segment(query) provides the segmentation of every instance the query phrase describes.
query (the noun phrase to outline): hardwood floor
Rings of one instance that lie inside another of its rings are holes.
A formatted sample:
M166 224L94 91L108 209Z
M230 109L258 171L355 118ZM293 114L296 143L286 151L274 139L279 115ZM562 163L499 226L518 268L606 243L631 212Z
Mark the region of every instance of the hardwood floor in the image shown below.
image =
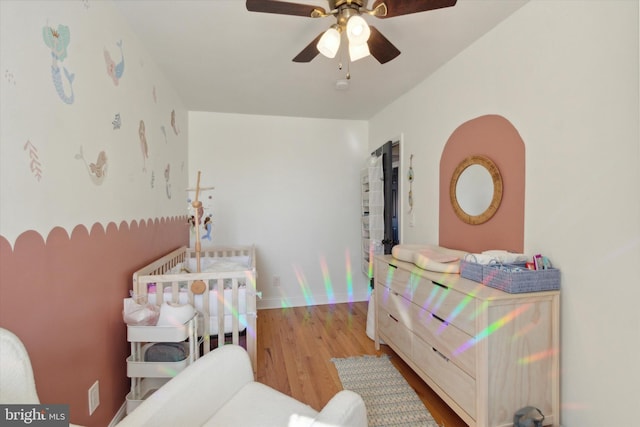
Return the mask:
M366 336L367 302L351 303L278 309L258 310L258 330L257 349L258 367L257 380L310 405L319 411L335 393L342 389L341 383L334 365L330 360L334 357L341 358L353 356L390 354L392 362L415 390L438 424L445 427L468 427L388 346L382 344L380 352L375 350L374 342Z

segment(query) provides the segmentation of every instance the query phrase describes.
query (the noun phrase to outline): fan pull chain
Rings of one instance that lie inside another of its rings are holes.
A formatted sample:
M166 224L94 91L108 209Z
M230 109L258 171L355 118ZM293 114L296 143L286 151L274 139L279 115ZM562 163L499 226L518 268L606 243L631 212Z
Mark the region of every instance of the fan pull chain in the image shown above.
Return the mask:
M343 68L344 50L340 50L340 60L338 63L338 70L341 71L342 71ZM351 76L350 71L350 60L347 60L347 68L346 77L345 75L346 80L350 80Z

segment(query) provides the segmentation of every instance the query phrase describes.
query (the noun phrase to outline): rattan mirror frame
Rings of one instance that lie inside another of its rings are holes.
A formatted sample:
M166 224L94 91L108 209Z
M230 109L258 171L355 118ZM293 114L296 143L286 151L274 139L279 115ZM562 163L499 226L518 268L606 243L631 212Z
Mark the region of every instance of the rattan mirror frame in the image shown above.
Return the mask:
M487 157L479 155L474 155L464 159L454 170L450 185L450 198L453 209L459 219L468 224L475 225L481 224L487 221L493 217L499 208L502 199L503 191L503 184L501 175L497 166L492 160ZM478 215L471 215L465 212L460 205L456 193L456 189L458 181L463 171L472 165L479 165L485 168L491 176L493 183L493 196L490 204L486 210Z

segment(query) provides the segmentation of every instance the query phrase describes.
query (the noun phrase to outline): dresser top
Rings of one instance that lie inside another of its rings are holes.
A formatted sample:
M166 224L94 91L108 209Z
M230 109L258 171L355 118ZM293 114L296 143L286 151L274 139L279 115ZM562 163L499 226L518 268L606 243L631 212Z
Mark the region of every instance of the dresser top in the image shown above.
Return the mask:
M390 255L378 255L374 259L390 264L419 276L427 280L433 281L450 288L482 300L509 300L536 297L541 297L546 298L552 295L558 295L560 291L545 291L526 293L508 293L462 277L458 274L435 272L419 268L415 264L399 260Z

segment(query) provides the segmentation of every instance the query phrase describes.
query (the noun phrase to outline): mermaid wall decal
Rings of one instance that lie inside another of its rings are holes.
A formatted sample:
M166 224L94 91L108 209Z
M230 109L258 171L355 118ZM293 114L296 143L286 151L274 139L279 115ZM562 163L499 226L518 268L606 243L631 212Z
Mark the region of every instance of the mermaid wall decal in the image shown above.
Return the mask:
M200 238L202 239L206 239L210 241L211 241L212 223L211 215L208 215L205 219L203 225L206 231L206 233Z
M73 82L75 75L71 73L63 66L61 72L60 65L67 57L67 49L70 42L70 31L68 26L62 25L58 25L57 30L47 26L43 27L43 38L46 45L51 50L52 62L51 70L53 83L61 100L67 104L72 104L74 101ZM62 76L62 71L64 71L64 75L68 83L68 89L71 93L67 94Z
M112 78L114 85L118 86L120 80L124 72L124 56L122 48L122 39L117 44L120 50L121 57L121 61L117 64L113 61L109 52L105 47L104 52L104 56L108 75Z

